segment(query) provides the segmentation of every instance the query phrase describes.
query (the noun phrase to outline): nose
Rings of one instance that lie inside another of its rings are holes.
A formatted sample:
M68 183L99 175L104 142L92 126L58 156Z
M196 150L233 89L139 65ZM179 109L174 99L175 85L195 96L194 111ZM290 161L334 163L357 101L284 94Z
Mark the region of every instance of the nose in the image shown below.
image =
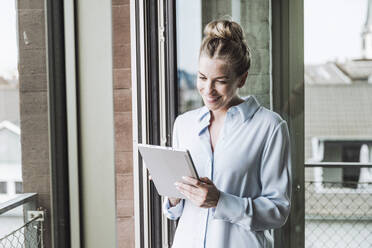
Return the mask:
M205 86L205 94L210 95L212 94L210 93L213 93L215 89L214 90L214 85L212 81L210 80L208 80Z

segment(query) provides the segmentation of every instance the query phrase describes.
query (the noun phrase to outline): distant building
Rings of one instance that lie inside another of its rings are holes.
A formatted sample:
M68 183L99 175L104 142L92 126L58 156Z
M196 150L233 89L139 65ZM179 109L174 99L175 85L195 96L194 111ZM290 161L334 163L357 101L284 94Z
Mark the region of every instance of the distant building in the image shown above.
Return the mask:
M2 121L0 124L0 202L4 202L12 198L17 194L22 192L22 177L21 154L20 128L16 125L8 121Z
M361 58L344 62L331 62L324 64L305 66L305 158L306 162L372 162L372 1L368 0L368 6L367 17L361 37L363 45ZM306 179L318 181L346 181L357 182L363 180L372 180L372 171L368 169L307 169Z
M372 59L372 1L370 0L368 2L368 5L367 16L366 20L362 34L362 53L363 51L362 58L365 59Z
M4 202L15 197L16 194L23 192L22 181L21 149L20 131L19 122L19 89L17 80L7 80L1 77L0 78L0 202ZM7 215L19 215L22 213L18 211L14 211L4 214Z
M19 125L20 114L19 109L20 109L19 102L19 87L18 80L14 79L15 80L7 80L0 76L0 122L7 120L17 125Z

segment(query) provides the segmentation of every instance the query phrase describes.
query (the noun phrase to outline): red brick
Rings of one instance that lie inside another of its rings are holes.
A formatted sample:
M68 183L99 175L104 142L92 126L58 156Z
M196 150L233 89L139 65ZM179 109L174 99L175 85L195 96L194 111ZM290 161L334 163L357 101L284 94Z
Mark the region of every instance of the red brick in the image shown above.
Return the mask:
M133 150L133 146L132 123L132 112L118 113L116 111L115 116L115 146L116 144L115 151L117 152L121 152L125 151L129 152Z
M129 174L117 174L116 177L116 188L117 210L117 216L120 217L124 217L133 216L134 212L133 207L134 209L134 202L133 179L133 175Z
M133 153L131 152L123 152L117 151L115 152L116 168L116 173L121 174L132 174L133 172Z
M120 68L130 68L131 66L131 48L130 44L126 44L124 45L115 45L113 48L113 57L114 57L113 61L114 67L115 69Z
M117 89L115 90L114 91L114 112L128 112L132 111L132 102L131 93L132 95L131 89Z
M122 5L120 6L115 6L112 8L113 14L113 44L114 46L118 46L128 44L130 44L130 9L129 5Z
M112 5L114 6L128 4L131 2L128 0L112 0Z
M117 225L118 247L121 248L134 248L135 246L135 239L134 222L134 218L132 217L129 217L125 218L118 218L117 221Z
M114 89L130 89L131 87L131 70L128 68L124 69L114 69Z

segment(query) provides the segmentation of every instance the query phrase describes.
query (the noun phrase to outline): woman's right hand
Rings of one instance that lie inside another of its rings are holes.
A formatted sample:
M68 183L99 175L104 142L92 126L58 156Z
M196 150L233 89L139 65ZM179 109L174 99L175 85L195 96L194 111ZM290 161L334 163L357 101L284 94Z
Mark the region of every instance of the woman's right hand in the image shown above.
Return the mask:
M179 198L172 198L170 197L168 198L171 206L172 207L176 205L180 202L181 199Z

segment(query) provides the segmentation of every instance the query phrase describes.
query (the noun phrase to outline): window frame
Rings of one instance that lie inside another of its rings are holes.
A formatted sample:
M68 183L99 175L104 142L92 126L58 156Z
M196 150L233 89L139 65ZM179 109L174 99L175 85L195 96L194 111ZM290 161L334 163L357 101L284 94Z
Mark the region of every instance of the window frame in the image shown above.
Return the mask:
M170 247L176 223L165 219L162 213L162 199L158 194L152 182L147 180L147 170L143 167L141 158L139 157L137 143L143 143L171 146L173 123L177 115L177 95L178 91L177 84L177 72L175 52L175 8L174 1L162 0L145 1L139 0L131 0L131 39L132 49L131 63L132 71L137 72L132 74L132 84L133 130L134 140L133 149L135 208L135 239L136 247ZM163 29L162 33L159 29Z
M272 14L272 100L273 110L281 115L287 121L290 132L292 168L292 188L291 211L290 215L286 223L282 228L274 230L274 247L293 248L301 248L305 246L305 216L304 163L305 165L304 156L304 5L303 0L271 0Z
M64 6L62 1L45 0L46 16L46 35L47 47L48 103L49 125L49 139L51 186L51 228L52 238L51 242L54 247L70 247L70 203L68 176L68 143L66 99L66 83L65 60L64 12Z

